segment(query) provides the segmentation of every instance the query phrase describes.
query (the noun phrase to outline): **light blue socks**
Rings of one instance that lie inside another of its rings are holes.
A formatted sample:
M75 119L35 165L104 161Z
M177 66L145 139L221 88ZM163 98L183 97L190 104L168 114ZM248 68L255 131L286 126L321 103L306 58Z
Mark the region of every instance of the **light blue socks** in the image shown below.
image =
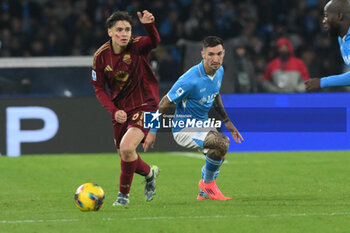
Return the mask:
M223 161L221 160L214 160L206 156L206 163L202 168L202 177L204 182L207 183L208 183L216 179L220 171L219 168Z

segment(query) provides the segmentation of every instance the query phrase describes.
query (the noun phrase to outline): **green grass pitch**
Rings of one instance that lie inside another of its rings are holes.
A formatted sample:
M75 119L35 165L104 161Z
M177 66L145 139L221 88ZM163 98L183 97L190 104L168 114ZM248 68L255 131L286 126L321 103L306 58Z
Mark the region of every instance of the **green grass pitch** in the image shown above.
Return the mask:
M0 157L0 233L8 233L103 232L146 233L144 232L161 233L173 232L190 233L198 232L291 233L320 232L325 233L350 232L350 152L333 152L244 153L232 153L227 156L228 161L222 167L217 183L224 195L234 198L228 201L196 200L200 171L204 161L200 154L192 153L152 153L142 154L143 159L151 164L156 164L162 169L157 182L157 195L152 202L146 203L143 194L143 177L135 175L130 196L130 205L128 209L112 206L116 198L120 167L118 155L114 154L64 155L47 155L23 156L18 158ZM99 212L82 212L75 206L73 197L77 187L86 182L93 182L102 186L106 194L105 204Z

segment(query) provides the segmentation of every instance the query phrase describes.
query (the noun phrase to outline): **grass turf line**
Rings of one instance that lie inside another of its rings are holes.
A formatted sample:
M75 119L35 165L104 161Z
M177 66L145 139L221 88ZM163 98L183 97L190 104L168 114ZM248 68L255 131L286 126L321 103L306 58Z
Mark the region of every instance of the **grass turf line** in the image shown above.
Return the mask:
M185 157L178 153L152 153L142 154L143 159L150 164L157 164L162 170L157 183L157 195L154 201L145 203L143 193L143 177L135 175L131 191L129 209L118 208L111 205L116 199L119 174L119 159L116 154L62 155L50 155L24 156L17 158L0 157L0 210L0 233L33 232L150 232L246 232L347 232L350 227L350 188L349 184L350 152L338 152L299 152L277 153L232 153L227 156L229 163L223 165L217 183L224 195L230 196L234 199L223 202L207 200L203 201L196 201L200 171L204 161L195 157ZM105 204L99 212L80 212L75 206L73 198L76 188L84 182L93 182L102 186L106 194Z

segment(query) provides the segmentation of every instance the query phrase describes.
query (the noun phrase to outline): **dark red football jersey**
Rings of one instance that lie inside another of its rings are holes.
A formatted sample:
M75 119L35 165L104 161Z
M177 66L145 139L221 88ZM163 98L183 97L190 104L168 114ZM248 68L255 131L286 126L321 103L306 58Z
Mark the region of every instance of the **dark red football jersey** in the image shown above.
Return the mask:
M112 41L110 40L99 48L94 55L91 83L93 84L97 98L102 104L112 115L118 110L123 110L128 112L140 107L152 109L157 109L159 100L158 87L158 82L149 64L149 55L151 50L157 47L160 42L160 37L154 23L144 24L149 36L133 36L126 49L121 54L115 54L112 48ZM106 90L106 83L109 91L109 95Z

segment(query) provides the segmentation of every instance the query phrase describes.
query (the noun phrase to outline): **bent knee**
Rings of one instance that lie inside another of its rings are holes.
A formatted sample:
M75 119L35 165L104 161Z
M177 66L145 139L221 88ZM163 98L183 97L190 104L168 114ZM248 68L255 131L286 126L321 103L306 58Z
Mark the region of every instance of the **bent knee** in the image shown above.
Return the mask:
M215 150L215 154L222 156L223 156L227 153L229 146L230 141L228 137L227 136L217 132L215 133L209 134L205 140L204 145L204 147L210 149Z
M224 145L224 150L225 150L224 154L226 154L229 148L230 143L230 139L225 135L221 134L222 136L222 141L225 146Z
M221 134L219 135L223 138L222 139L224 142L225 143L229 146L230 141L229 137L223 134Z
M132 145L121 144L120 147L119 151L121 156L124 157L128 157L132 155L134 155L132 154L136 151L136 147L135 149Z
M225 155L221 154L223 153L218 150L214 149L209 149L207 153L207 156L212 159L215 160L223 160L223 159Z

